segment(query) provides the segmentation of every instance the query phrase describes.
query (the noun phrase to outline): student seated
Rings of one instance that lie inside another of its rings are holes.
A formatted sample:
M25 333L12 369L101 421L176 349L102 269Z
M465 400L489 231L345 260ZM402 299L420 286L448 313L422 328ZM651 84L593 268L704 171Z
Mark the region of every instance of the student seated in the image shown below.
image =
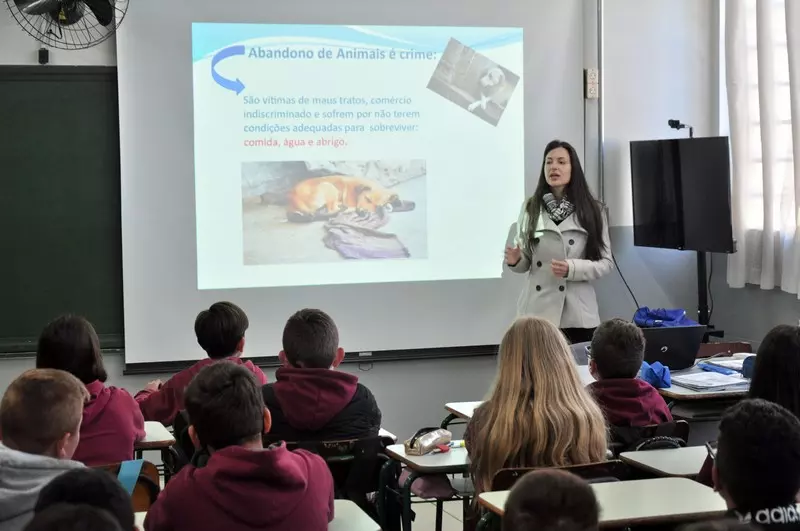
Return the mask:
M502 523L502 531L594 531L598 530L599 507L593 490L587 482L574 474L560 470L538 470L525 475L514 485L506 501Z
M219 302L214 304L207 310L201 311L196 319L194 327L198 343L207 353L208 358L200 361L170 378L166 383L156 380L149 383L144 390L136 394L135 398L139 404L145 420L160 422L169 426L183 407L183 392L193 378L202 368L221 360L227 360L243 366L253 374L263 386L267 380L262 371L250 361L241 359L245 344L245 333L249 325L248 317L241 308L230 302Z
M91 466L106 464L132 459L134 452L134 444L145 437L144 420L138 404L126 390L103 384L107 379L98 337L92 325L85 318L68 315L58 318L47 325L40 335L37 348L36 367L64 370L76 376L86 387L90 397L84 408L79 444L73 459Z
M381 413L372 392L359 382L356 375L335 370L344 359L344 350L339 347L339 337L337 328L331 317L321 310L304 309L291 316L285 326L282 339L283 349L279 355L282 365L276 372L276 382L263 387L264 401L272 416L272 426L269 438L273 440L283 440L292 442L353 439L377 436L381 425Z
M619 319L612 319L601 324L595 331L592 339L589 366L592 376L597 380L588 386L604 414L609 425L621 427L638 427L664 423L674 420L664 399L653 386L637 377L644 359L645 339L641 329L633 323Z
M64 371L49 369L36 369L27 371L15 379L8 387L0 403L0 523L0 531L21 531L31 519L39 493L44 486L60 474L85 465L71 459L78 445L84 402L89 398L85 386L74 376Z
M470 469L477 493L489 489L494 474L502 468L551 467L596 463L605 460L607 447L605 422L601 410L581 382L568 343L559 329L548 321L532 317L523 317L515 320L500 343L498 369L493 388L485 402L475 410L465 432L465 444L471 460Z
M259 383L245 367L229 362L221 362L203 368L191 382L185 393L185 406L190 422L189 433L197 448L204 447L210 452L209 462L201 469L188 464L169 482L147 514L144 526L146 531L194 531L200 529L234 531L325 531L333 515L333 482L325 460L303 449L290 452L282 442L264 449L261 435L269 431L271 423L270 411L264 407Z
M86 505L59 504L50 507L46 510L37 514L33 520L25 527L25 531L129 531L122 528L109 512L93 506Z
M729 516L736 517L741 521L755 524L764 529L800 529L800 513L797 509L795 499L800 489L800 420L791 412L779 405L760 399L747 399L727 410L720 422L716 456L712 473L716 490L721 494L730 510Z
M800 350L800 326L779 325L771 330L764 338L757 351L750 387L748 393L748 398L760 398L781 405L800 418ZM713 463L711 459L707 458L698 476L697 481L709 486L713 485L711 473Z
M132 504L131 497L115 476L104 470L87 468L68 471L55 478L41 490L35 508L35 514L39 514L58 504L81 505L89 506L106 511L113 516L115 520L123 530L127 531L135 529L135 519Z

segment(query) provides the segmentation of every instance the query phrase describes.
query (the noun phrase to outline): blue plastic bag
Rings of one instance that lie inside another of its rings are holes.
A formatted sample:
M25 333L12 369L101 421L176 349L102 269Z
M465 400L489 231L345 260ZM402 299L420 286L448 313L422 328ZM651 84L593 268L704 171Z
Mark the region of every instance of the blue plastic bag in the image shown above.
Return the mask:
M653 365L643 361L640 373L641 379L658 389L668 388L671 387L671 378L669 368L665 366L660 362L654 362Z
M686 316L686 311L681 309L651 309L647 307L641 307L635 312L633 320L636 325L643 328L670 327L696 326L700 324Z

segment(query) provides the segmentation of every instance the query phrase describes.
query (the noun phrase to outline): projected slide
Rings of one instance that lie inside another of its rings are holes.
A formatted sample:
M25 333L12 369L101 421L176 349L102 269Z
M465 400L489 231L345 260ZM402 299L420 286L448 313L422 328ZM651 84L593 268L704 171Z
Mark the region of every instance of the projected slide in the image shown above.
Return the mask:
M502 248L524 195L523 36L520 28L282 25L196 23L192 25L195 180L198 289L211 289L495 278L501 275Z

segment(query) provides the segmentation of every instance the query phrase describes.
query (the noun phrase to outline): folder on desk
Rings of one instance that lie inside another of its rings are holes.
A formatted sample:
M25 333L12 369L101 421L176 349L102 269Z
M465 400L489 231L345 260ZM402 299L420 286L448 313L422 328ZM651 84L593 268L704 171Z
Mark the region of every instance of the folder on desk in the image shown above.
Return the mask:
M673 385L678 385L696 391L705 391L709 392L718 391L734 391L739 390L746 391L749 387L750 381L741 377L740 375L727 375L714 372L699 372L701 373L679 374L672 374L672 381Z

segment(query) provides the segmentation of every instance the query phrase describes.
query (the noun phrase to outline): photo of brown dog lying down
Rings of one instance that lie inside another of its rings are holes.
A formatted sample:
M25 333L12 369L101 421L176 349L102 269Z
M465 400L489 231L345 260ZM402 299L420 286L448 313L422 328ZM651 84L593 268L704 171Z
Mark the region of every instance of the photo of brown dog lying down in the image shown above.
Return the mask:
M328 175L330 176L309 178L296 184L288 194L288 202L286 209L288 222L303 223L330 219L342 212L354 212L367 216L372 212L382 216L390 212L413 211L416 205L413 201L402 200L397 193L370 179L343 175Z

